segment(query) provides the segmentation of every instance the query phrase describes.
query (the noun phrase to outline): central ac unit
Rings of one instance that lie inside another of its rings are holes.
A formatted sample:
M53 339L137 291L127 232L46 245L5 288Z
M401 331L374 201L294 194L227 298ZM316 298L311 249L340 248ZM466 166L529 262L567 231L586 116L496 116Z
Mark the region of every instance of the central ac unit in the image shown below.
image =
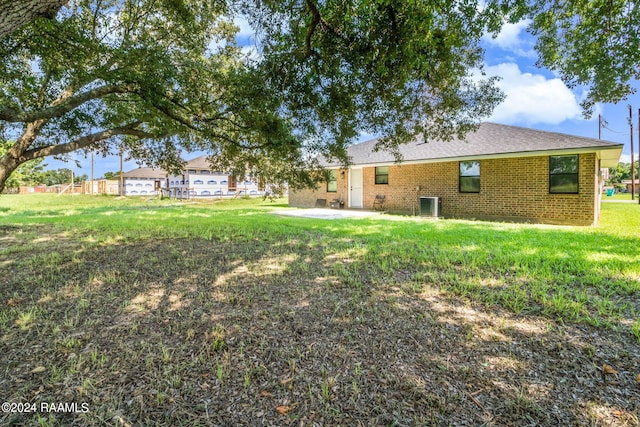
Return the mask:
M440 216L441 205L440 198L436 197L420 197L420 215L423 216L436 217Z

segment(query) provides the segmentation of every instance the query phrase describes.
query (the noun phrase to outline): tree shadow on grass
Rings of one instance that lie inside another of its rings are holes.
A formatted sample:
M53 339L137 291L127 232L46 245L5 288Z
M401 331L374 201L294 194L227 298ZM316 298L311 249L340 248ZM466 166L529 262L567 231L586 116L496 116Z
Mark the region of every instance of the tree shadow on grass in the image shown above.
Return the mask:
M634 376L640 373L640 349L637 342L604 329L556 323L540 317L516 316L496 306L483 307L451 297L422 280L428 270L442 266L428 263L429 248L413 256L421 262L393 261L395 238L378 237L387 246L359 240L358 234L295 233L296 239L270 240L257 237L235 242L190 238L93 243L45 226L22 242L16 232L15 250L4 255L0 268L0 366L4 367L0 380L5 402L87 402L87 413L2 413L0 423L30 423L41 417L62 425L314 425L517 425L636 424L640 393ZM423 231L438 240L446 240L435 228ZM610 365L618 374L602 374L602 364ZM451 250L474 239L449 242ZM355 227L355 222L333 227Z

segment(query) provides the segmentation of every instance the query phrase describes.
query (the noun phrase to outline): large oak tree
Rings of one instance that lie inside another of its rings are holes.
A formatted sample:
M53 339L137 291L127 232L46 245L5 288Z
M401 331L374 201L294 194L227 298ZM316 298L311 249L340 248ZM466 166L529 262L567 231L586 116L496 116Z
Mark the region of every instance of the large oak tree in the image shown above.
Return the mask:
M311 184L307 158L312 154L344 155L344 147L361 132L387 135L380 147L390 149L419 132L441 139L470 130L501 98L489 81L470 80L470 71L483 65L479 39L485 31L498 32L503 22L531 18L530 30L537 36L540 64L559 72L568 86L585 86L590 89L583 105L587 114L595 102L617 102L634 91L633 81L640 76L640 9L635 2L590 0L563 2L548 0L487 1L481 9L475 1L327 0L75 0L60 8L62 1L48 0L39 2L7 0L0 5L0 33L0 123L17 141L0 160L0 190L10 173L23 162L49 155L63 155L78 149L101 149L106 153L116 145L125 145L133 156L157 165L176 166L180 149L208 149L222 168L249 168L269 180L297 185ZM249 60L234 43L235 28L228 22L237 15L247 18L256 32L256 53Z
M483 65L479 39L496 16L489 8L480 10L474 1L433 2L429 1L299 0L228 1L196 0L71 0L51 19L36 19L0 40L0 123L16 142L0 160L0 190L13 170L26 161L47 156L63 156L75 150L101 150L106 153L124 146L133 157L171 169L178 168L181 149L210 151L218 168L251 173L271 183L287 182L293 186L312 184L308 156L320 153L344 157L344 147L362 132L388 135L381 145L389 150L420 132L441 139L470 130L501 98L489 79L480 81L470 78L471 71ZM238 15L246 17L256 31L256 52L248 58L235 43L236 28L229 22Z
M438 138L468 131L490 112L501 96L488 80L471 79L471 71L483 65L479 41L490 20L490 12L478 9L474 1L435 2L425 1L330 1L84 0L73 0L59 10L54 19L37 19L0 40L0 122L17 141L0 160L0 190L13 170L25 161L46 156L62 156L79 149L113 152L122 145L134 158L170 169L180 167L180 150L208 150L215 161L213 167L256 175L268 182L294 186L311 185L314 177L308 158L320 153L344 158L344 148L362 132L388 135L381 145L389 150L421 131ZM256 33L255 52L247 57L236 43L233 18L241 15L250 22Z

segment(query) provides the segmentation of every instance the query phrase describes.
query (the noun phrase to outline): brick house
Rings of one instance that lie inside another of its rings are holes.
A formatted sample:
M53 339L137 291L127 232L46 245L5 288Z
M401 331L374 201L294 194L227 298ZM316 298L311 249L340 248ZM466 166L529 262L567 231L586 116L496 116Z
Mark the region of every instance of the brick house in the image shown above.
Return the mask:
M332 175L330 182L320 184L317 189L289 192L289 205L296 207L314 207L318 201L342 200L345 207L372 209L376 203L376 196L384 196L383 207L385 211L415 215L434 215L446 217L535 222L574 225L595 225L599 219L601 187L600 168L616 167L624 145L594 139L485 122L474 132L468 134L464 140L442 141L427 141L420 139L401 146L402 162L396 163L392 153L374 150L377 140L372 140L348 147L351 165L346 169L337 164L325 162Z

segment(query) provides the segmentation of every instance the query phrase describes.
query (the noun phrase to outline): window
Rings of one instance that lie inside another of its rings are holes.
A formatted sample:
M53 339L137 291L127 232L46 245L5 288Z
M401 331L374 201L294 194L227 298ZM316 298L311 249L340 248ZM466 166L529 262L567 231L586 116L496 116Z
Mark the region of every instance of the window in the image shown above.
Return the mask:
M375 184L388 184L389 180L388 181L389 167L387 166L383 166L379 167L375 167Z
M329 173L329 178L327 182L327 192L337 192L337 171L335 170L330 170Z
M462 193L480 193L480 161L462 161L459 165L459 191Z
M579 192L578 165L578 155L565 155L563 156L550 156L549 161L549 192L559 194L576 194Z

